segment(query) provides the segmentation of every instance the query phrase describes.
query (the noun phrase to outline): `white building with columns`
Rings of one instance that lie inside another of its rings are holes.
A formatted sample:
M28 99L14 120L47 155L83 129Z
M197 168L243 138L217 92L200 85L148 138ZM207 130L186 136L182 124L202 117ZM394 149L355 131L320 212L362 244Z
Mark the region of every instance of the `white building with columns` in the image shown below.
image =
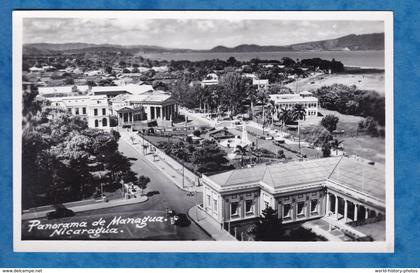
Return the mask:
M120 95L112 99L111 98L112 111L118 116L118 126L122 128L127 128L135 130L138 130L145 127L151 122L155 122L156 125L161 126L170 125L171 121L177 116L178 110L178 104L173 98L171 94L163 91L151 91L138 95Z
M203 209L211 217L221 224L232 223L255 219L260 216L263 210L268 207L275 209L283 223L290 223L301 222L328 216L332 219L343 224L374 218L385 219L385 171L382 165L371 165L363 161L345 157L335 157L296 162L257 166L253 168L238 169L210 176L203 175Z

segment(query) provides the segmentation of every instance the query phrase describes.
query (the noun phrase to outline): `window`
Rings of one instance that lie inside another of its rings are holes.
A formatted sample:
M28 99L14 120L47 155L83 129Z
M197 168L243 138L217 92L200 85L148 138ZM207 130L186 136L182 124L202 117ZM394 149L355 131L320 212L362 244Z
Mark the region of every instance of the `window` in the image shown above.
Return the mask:
M217 201L215 198L213 201L213 211L216 212L217 212Z
M207 206L210 207L211 205L211 199L210 195L207 195Z
M238 216L239 214L239 206L238 202L234 202L230 204L231 208L231 216Z
M97 116L98 114L98 109L94 109L94 116Z
M102 111L102 115L106 115L106 108L103 108Z
M311 211L312 213L316 213L318 210L318 200L314 199L316 200L311 200Z
M107 120L108 119L104 118L102 120L102 125L103 127L107 127Z
M95 127L98 127L99 125L98 120L95 120Z
M313 192L312 195L313 196L317 196L317 192Z
M82 114L84 114L85 116L86 112L86 107L83 107L82 110Z
M291 217L291 205L289 204L285 204L283 210L283 217L286 218Z
M289 200L289 196L285 197L282 199L285 201Z
M252 196L252 193L246 193L247 198L248 197Z
M304 215L304 202L298 202L297 207L297 214L300 215Z
M78 115L79 115L79 108L75 108L75 114Z
M254 214L254 204L253 200L246 200L245 203L246 214Z

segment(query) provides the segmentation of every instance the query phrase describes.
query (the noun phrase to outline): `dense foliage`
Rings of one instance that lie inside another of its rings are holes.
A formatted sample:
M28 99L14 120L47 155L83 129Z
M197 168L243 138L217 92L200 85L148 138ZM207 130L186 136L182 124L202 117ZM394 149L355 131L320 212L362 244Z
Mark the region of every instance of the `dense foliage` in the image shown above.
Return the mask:
M385 126L385 97L374 91L362 90L359 89L355 86L347 86L340 84L332 84L334 85L322 87L314 91L314 95L319 99L320 106L329 110L334 110L340 113L365 117L373 117L381 126Z
M49 204L55 204L83 199L92 195L102 183L109 185L124 180L125 182L136 181L136 176L131 170L129 160L118 151L118 140L119 136L118 132L111 133L100 130L88 128L86 121L77 116L73 116L65 110L49 107L45 101L39 101L35 95L37 91L33 89L24 94L23 114L24 118L22 142L22 204L23 208Z

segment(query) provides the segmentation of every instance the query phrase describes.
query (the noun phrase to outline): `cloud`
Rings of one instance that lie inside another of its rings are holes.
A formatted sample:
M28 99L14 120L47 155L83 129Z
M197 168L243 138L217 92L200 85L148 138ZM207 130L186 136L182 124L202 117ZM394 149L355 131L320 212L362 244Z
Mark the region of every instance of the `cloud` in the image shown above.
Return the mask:
M143 44L170 47L201 49L211 48L217 45L234 46L244 43L266 45L285 45L310 41L334 38L354 33L358 34L378 32L384 32L383 22L365 21L334 21L260 20L237 20L233 19L225 20L177 19L108 18L25 18L23 26L24 43L45 42L57 43L72 42L101 43L116 43L126 45Z

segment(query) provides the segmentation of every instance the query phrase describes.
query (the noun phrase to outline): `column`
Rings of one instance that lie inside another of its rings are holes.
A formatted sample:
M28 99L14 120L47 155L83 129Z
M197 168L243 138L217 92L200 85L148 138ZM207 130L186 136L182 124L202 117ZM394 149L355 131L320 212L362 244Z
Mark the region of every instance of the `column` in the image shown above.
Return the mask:
M357 221L358 211L358 205L356 204L354 204L354 221Z
M339 196L335 195L335 214L337 221L338 219L338 197Z
M326 195L326 208L325 213L328 217L328 213L330 212L330 201L329 203L330 196L328 192Z
M365 209L365 219L368 219L369 215L369 211L366 207Z
M348 222L347 221L347 215L348 205L348 201L344 199L344 223Z

